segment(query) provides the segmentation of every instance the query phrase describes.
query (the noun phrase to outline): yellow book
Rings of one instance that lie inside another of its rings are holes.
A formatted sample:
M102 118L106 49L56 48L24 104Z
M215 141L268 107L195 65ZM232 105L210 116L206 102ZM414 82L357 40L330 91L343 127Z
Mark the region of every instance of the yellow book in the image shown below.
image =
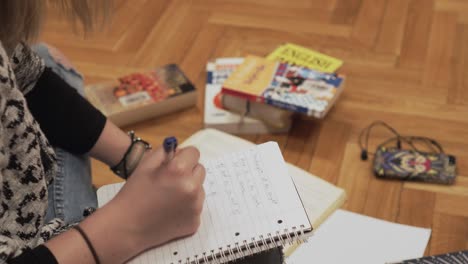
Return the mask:
M343 61L338 59L318 52L295 44L287 43L279 47L266 57L268 60L284 62L301 66L316 70L327 73L332 73L342 66Z

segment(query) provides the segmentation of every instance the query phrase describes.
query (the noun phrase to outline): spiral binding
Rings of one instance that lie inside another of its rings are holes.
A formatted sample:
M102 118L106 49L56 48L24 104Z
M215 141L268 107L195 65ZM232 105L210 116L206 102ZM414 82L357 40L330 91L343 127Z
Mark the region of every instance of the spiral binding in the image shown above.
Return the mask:
M225 263L239 259L242 259L248 256L281 246L291 245L296 243L301 244L307 242L305 238L305 226L301 224L300 228L294 227L290 229L283 229L282 231L278 231L273 235L270 233L266 234L266 238L262 235L256 238L252 237L250 242L245 240L240 243L236 243L232 245L227 245L225 248L221 247L216 250L212 250L209 252L203 252L202 255L195 255L192 257L184 260L180 259L176 262L170 264L197 264L220 263Z

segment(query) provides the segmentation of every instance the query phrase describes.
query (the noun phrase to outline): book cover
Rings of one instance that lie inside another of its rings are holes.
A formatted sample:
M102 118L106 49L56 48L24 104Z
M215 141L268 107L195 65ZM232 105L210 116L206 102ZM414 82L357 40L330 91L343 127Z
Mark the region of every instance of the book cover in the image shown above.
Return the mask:
M204 118L204 124L205 128L215 128L227 132L241 134L264 133L280 133L289 131L291 124L290 120L286 125L278 127L274 127L265 123L260 120L246 116L244 117L237 111L227 108L222 102L227 100L222 100L221 88L223 83L230 75L244 60L243 58L218 58L208 62L206 67L207 73L207 79L205 91Z
M341 93L344 87L344 77L333 74L319 72L314 70L289 64L272 61L259 57L250 55L245 60L230 76L223 85L222 92L228 94L244 98L252 101L266 103L281 108L319 118L323 117L334 103Z
M196 101L196 89L176 64L170 64L157 69L143 73L135 73L121 77L113 81L85 86L85 94L89 101L105 115L118 126L122 126L126 125L195 105Z
M319 71L328 73L332 73L342 66L343 63L344 62L338 59L321 53L301 46L289 43L280 46L270 54L267 56L267 60L278 61L305 67Z

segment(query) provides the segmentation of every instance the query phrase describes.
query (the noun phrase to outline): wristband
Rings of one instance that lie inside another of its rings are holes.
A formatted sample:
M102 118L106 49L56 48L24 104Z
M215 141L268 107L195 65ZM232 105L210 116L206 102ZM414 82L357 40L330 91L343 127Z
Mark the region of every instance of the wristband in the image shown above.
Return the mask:
M151 145L147 142L138 137L135 137L134 131L129 131L128 133L131 139L131 143L124 155L121 161L116 165L110 168L114 173L123 178L126 179L133 173L144 154L147 150L151 149Z

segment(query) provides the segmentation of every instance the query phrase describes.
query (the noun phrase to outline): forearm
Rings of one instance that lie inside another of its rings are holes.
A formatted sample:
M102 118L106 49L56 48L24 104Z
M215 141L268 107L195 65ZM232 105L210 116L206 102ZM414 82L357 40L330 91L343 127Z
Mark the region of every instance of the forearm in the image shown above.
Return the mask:
M141 251L144 247L129 230L125 229L122 222L119 219L118 211L105 206L94 213L83 221L80 226L86 234L96 252L99 259L102 264L109 263L122 263ZM46 245L55 257L59 263L70 264L78 263L80 264L95 263L93 256L84 239L78 231L72 229L50 240Z
M91 148L90 153L91 156L105 163L110 166L114 166L122 159L125 153L130 145L131 141L129 136L119 128L112 123L111 121L107 120L103 130L100 135L95 145Z

